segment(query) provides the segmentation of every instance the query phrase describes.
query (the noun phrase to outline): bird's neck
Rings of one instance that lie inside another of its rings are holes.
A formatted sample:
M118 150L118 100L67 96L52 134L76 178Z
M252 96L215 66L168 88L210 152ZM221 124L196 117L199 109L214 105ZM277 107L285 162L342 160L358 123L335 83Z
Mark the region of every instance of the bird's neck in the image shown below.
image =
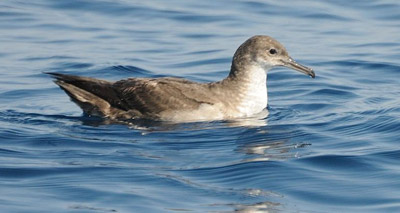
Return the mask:
M232 63L231 70L227 78L231 80L243 82L250 81L252 81L260 78L261 77L265 77L262 79L266 79L266 72L271 68L269 67L262 67L256 63L252 63L240 64L240 66L236 65L236 63Z

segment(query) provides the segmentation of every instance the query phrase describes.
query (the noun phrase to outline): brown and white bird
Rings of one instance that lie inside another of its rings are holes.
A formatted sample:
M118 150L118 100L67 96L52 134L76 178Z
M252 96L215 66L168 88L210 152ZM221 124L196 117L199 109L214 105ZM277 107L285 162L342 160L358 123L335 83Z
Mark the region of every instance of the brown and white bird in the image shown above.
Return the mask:
M267 87L267 71L276 66L284 66L301 72L314 78L315 74L313 70L297 63L289 56L284 46L274 39L268 36L259 35L251 37L238 48L234 55L229 75L224 80L208 83L202 83L194 82L180 78L167 77L163 78L129 78L114 82L85 77L76 76L57 73L48 73L56 79L55 83L69 95L72 101L82 108L86 114L105 117L112 119L148 119L178 122L213 120L233 119L251 116L260 112L267 107L268 100Z

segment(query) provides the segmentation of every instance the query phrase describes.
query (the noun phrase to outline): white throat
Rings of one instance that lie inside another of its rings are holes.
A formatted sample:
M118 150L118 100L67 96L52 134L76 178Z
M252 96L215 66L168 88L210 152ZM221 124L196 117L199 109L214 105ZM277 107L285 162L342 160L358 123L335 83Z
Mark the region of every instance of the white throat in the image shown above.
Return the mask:
M249 74L243 86L241 96L241 101L237 108L237 109L242 116L248 116L253 115L260 112L267 107L268 100L267 87L266 83L267 81L267 72L270 67L266 67L264 68L258 65L254 65L247 71Z

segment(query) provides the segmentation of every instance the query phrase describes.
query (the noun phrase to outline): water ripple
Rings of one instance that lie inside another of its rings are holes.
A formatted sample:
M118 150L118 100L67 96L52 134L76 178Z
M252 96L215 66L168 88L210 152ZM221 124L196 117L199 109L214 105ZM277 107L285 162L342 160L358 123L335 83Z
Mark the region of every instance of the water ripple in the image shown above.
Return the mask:
M42 0L38 1L0 1L0 8L0 56L2 60L0 78L0 190L7 192L0 195L0 206L4 212L67 212L71 211L124 212L163 212L168 211L221 212L319 212L398 212L400 199L398 138L400 130L399 83L400 65L398 61L400 48L399 13L400 4L394 0L382 1L326 1L322 2L246 1L143 1L79 0L61 1ZM152 77L175 76L203 82L220 80L228 74L233 53L244 40L255 34L269 34L282 42L293 57L316 71L317 77L313 79L285 68L271 70L268 74L269 105L267 110L250 118L225 121L186 123L173 123L142 120L119 122L84 115L52 81L44 72L59 72L111 80L133 77Z

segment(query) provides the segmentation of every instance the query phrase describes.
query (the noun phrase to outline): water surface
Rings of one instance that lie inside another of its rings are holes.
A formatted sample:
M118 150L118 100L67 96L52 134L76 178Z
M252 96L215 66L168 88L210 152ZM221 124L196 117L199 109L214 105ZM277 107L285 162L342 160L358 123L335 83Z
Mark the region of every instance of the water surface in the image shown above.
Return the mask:
M183 211L206 212L256 211L283 212L400 212L400 206L400 101L400 3L394 0L380 1L302 1L284 2L255 0L251 1L154 1L68 0L7 1L0 1L0 206L3 212L179 212ZM113 80L129 77L149 77L176 76L202 82L221 80L229 72L231 57L238 46L249 37L258 34L267 34L281 41L297 61L314 68L318 78L313 79L294 71L281 68L268 72L269 106L268 117L254 118L237 121L221 121L180 124L153 122L139 122L132 126L113 123L85 116L52 81L44 72L59 72Z

